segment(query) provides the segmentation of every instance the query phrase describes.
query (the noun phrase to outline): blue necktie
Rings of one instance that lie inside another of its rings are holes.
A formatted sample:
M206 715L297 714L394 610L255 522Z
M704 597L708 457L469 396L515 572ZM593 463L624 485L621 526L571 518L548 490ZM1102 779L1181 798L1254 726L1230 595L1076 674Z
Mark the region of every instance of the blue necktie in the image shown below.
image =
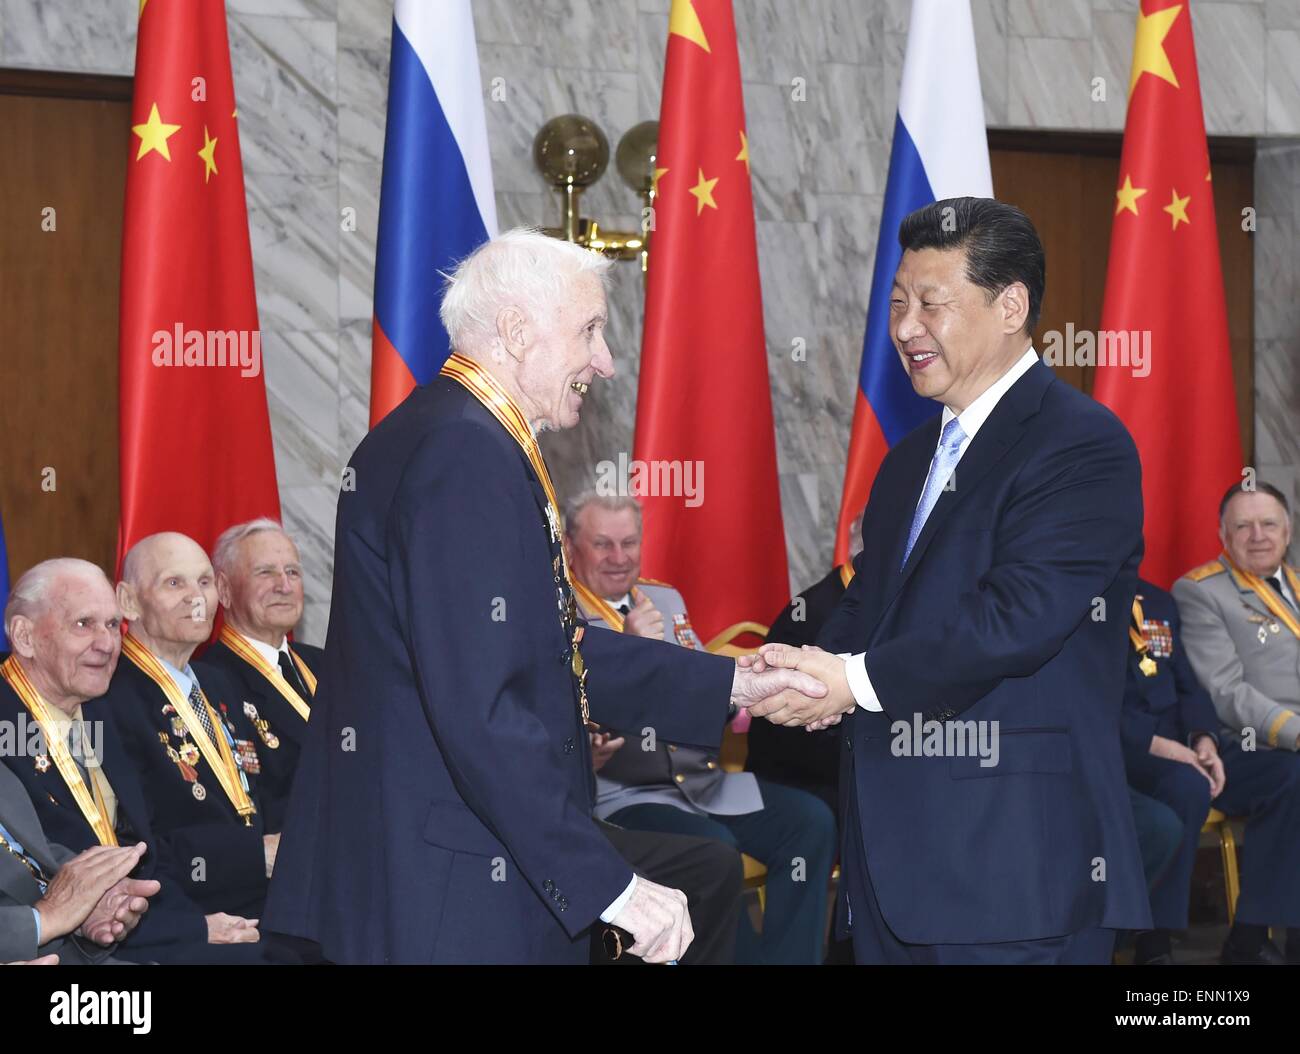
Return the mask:
M928 518L949 480L958 461L961 444L967 438L955 416L944 426L940 439L921 498L916 509L909 533L900 569L904 566Z

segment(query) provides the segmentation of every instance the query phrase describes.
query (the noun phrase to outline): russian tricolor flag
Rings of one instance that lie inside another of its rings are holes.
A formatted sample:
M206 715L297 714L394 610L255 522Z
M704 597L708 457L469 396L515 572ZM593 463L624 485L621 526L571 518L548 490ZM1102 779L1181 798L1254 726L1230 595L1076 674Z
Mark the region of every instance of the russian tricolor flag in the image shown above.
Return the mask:
M416 386L432 380L449 354L449 340L438 316L443 289L439 271L445 271L496 232L496 216L482 90L470 0L396 0L376 258L370 416L372 428Z
M869 302L863 353L835 546L835 563L847 560L849 526L867 502L875 472L891 446L936 412L936 403L916 395L889 336L889 300L894 277L902 254L896 235L905 215L933 201L959 196L992 197L992 184L972 18L968 0L913 0L898 108Z

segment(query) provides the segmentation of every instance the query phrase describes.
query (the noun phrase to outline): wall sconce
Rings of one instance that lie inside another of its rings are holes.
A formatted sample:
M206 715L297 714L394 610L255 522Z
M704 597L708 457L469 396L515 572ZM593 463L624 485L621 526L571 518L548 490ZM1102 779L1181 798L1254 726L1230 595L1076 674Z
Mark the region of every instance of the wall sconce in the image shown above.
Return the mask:
M645 231L615 231L602 229L598 221L580 216L580 199L582 192L601 178L609 163L609 143L602 130L591 120L580 115L570 114L554 118L542 126L534 140L534 160L543 177L562 197L562 227L543 228L546 234L578 244L616 260L640 259L643 273L647 265L650 222L643 224ZM653 207L658 121L645 121L630 130L620 140L616 154L616 166L623 179L641 198L647 210Z

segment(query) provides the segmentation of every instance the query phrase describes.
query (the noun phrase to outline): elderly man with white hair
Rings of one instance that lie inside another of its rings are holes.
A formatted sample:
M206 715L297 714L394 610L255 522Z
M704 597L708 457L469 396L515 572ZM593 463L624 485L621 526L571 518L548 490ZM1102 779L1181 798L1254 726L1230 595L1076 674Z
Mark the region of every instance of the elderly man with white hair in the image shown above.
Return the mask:
M288 640L288 635L301 619L304 607L303 569L296 544L278 522L267 517L231 526L219 536L212 553L218 597L223 610L223 624L217 640L205 652L199 667L217 666L232 678L242 692L242 709L257 731L261 765L260 788L269 828L280 829L324 657L320 648Z
M538 431L574 427L595 377L612 377L602 257L532 231L516 229L488 242L462 261L450 277L440 310L454 351L438 376L416 390L364 438L350 462L355 485L339 494L331 617L323 667L264 924L320 943L325 957L338 962L584 962L593 924L623 932L631 953L652 961L676 961L693 938L685 895L636 875L595 825L587 720L638 730L652 723L662 739L715 747L731 708L801 689L820 696L824 686L642 639L590 632L578 615L564 558L555 492L537 441Z
M99 567L82 559L62 558L39 563L22 575L9 596L5 624L15 651L0 668L0 723L16 732L2 758L25 788L48 839L75 852L135 843L148 849L133 872L134 879L158 880L161 886L140 926L129 935L118 954L130 961L233 963L257 961L257 957L223 945L256 943L259 933L251 919L204 911L184 894L182 882L162 862L145 790L107 709L110 704L101 701L119 662L121 614L112 585Z
M153 828L185 882L185 892L205 910L258 919L279 841L279 831L266 829L257 786L260 767L255 730L245 714L238 689L221 670L191 664L191 656L212 632L217 601L215 575L204 549L186 535L167 532L146 537L130 548L124 560L116 597L130 627L122 642L123 657L103 700L140 778L151 810Z
M121 823L117 803L101 774L81 706L103 692L117 660L119 615L111 587L98 568L82 560L48 560L18 578L6 603L3 621L14 651L0 665L0 755L4 765L0 772L0 963L16 960L81 964L109 961L106 948L138 932L136 928L160 886L149 874L138 874L147 847ZM104 835L87 841L43 823L45 798L56 791L68 801L63 810L83 808ZM75 798L65 790L64 779L81 790Z

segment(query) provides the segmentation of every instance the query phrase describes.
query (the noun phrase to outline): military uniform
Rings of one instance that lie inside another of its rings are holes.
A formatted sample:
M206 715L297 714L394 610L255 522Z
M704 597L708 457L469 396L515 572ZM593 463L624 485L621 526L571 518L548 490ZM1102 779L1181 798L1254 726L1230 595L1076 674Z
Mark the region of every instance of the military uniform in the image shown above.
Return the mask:
M647 751L642 728L618 729L628 740L606 763L597 777L596 816L629 829L714 838L762 861L768 870L762 940L743 917L737 935L737 963L819 963L822 959L828 880L835 856L835 822L830 807L806 792L761 780L751 773L725 773L715 752L658 741ZM597 597L585 584L575 581L575 594L590 627L622 632L625 612L645 595L664 616L665 641L690 649L702 650L680 593L666 583L642 578L622 602ZM803 859L802 875L796 880L792 860Z
M1188 573L1174 584L1172 591L1182 619L1185 644L1195 673L1208 692L1222 723L1236 731L1253 729L1257 745L1295 750L1300 730L1300 614L1266 584L1232 565L1225 555ZM1283 565L1292 602L1300 597L1300 579L1294 568Z
M17 750L4 753L3 762L23 784L48 839L76 853L104 844L130 845L143 840L149 848L133 873L134 878L159 880L160 888L137 926L117 948L114 955L129 962L247 964L262 961L257 944L209 945L205 911L185 894L183 882L153 831L150 809L136 771L125 753L121 738L101 699L82 705L80 719L92 726L80 736L71 735L71 721L62 729L77 774L70 784L50 745L31 712L9 681L0 679L0 721L27 732Z
M224 673L212 667L161 672L164 678L180 673L183 690L198 684L208 703L215 739L204 730L196 731L169 692L130 655L143 650L129 635L107 693L99 702L114 723L127 758L141 782L162 857L175 862L171 866L184 883L186 894L207 912L226 912L254 918L260 917L267 888L263 835L267 833L258 804L259 756L255 744L257 733L242 710L242 696Z
M200 671L209 666L218 667L233 679L242 692L241 709L257 731L257 751L261 762L259 789L267 830L281 830L300 750L305 740L310 707L323 660L323 650L310 645L286 642L278 652L286 658L273 664L246 638L231 640L236 632L227 625L196 666Z
M1178 854L1151 892L1152 918L1157 930L1174 930L1186 928L1191 877L1201 828L1212 804L1230 816L1247 817L1237 921L1243 927L1300 926L1300 757L1283 751L1243 750L1237 736L1221 730L1209 695L1195 677L1186 628L1172 595L1140 579L1131 630L1121 731L1126 770L1131 787L1170 806L1183 820L1183 839ZM1191 747L1204 733L1214 737L1224 766L1225 784L1220 796L1211 803L1209 782L1195 766L1150 754L1152 736L1161 736ZM1288 934L1288 954L1300 953L1300 941Z

